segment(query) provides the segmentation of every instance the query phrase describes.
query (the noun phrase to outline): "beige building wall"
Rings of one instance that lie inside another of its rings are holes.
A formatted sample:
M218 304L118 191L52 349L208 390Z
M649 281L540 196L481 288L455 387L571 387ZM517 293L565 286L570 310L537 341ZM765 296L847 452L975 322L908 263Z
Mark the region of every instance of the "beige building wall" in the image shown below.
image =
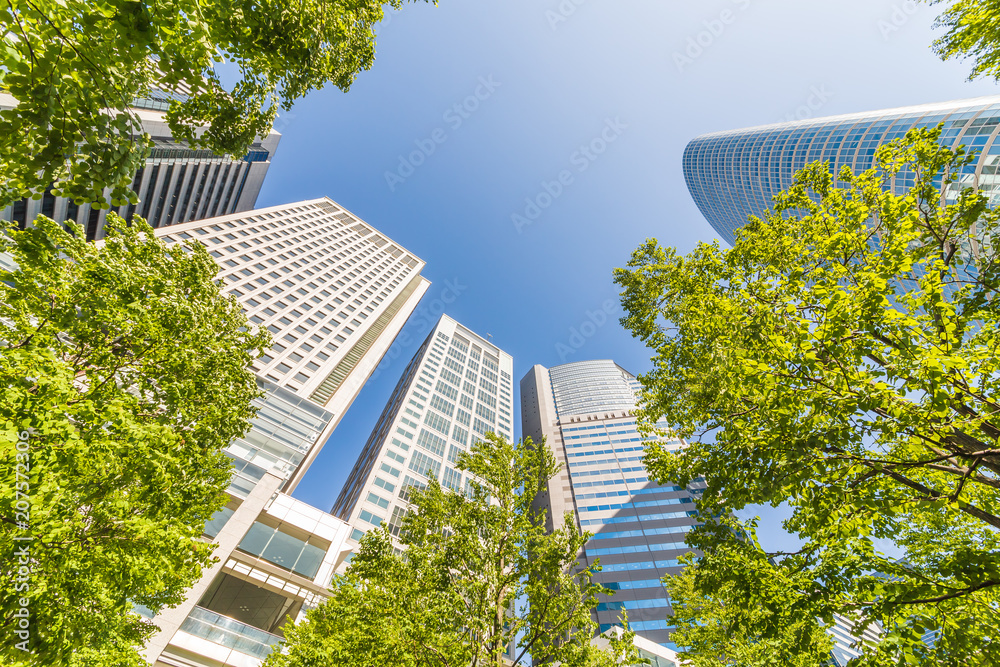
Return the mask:
M331 200L324 198L170 226L155 233L170 244L196 241L206 247L218 263L225 291L240 302L252 324L271 330L273 347L252 365L264 396L256 401L259 412L249 433L231 443L227 450L235 465L229 504L207 525L205 538L217 544L215 555L219 560L191 590L184 604L153 617L161 631L145 647L149 664L177 667L256 667L280 640L283 623L300 617L322 599L333 574L348 555L349 524L287 495L295 487L430 285L420 274L424 262Z

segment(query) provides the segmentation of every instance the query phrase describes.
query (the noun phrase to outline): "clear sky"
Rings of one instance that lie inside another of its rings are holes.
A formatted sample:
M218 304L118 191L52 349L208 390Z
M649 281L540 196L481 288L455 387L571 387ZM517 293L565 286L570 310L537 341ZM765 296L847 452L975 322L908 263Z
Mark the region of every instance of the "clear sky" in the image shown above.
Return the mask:
M276 123L283 136L257 204L264 207L327 195L428 262L424 275L434 282L406 330L421 341L447 287L459 292L447 314L514 355L515 386L533 364L553 365L582 359L611 358L636 374L648 370L650 353L619 326L616 312L584 339L571 332L618 298L611 274L647 236L684 251L718 238L692 202L682 178L681 158L684 145L698 134L775 122L808 114L820 116L996 94L999 86L991 81L967 82L967 64L940 62L929 49L937 8L900 0L443 0L438 7L418 1L390 14L378 29L378 55L372 71L361 74L348 94L330 88L310 95ZM329 510L418 342L384 360L293 495L320 508ZM766 511L760 535L767 541L780 541L775 512Z

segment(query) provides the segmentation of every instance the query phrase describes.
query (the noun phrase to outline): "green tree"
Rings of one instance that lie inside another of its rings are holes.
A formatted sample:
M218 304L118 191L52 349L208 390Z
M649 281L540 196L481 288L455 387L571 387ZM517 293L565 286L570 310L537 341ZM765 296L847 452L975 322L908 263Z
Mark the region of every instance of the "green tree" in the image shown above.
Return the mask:
M131 611L136 604L154 610L180 602L210 558L211 545L200 540L204 523L224 504L231 466L221 449L249 429L253 399L259 392L248 365L270 343L267 332L250 332L238 301L224 296L214 281L218 266L200 244L166 247L140 218L129 227L112 214L106 242L91 245L44 217L26 232L10 228L0 238L0 250L13 257L16 268L0 271L0 477L0 604L2 608L0 655L4 664L63 665L77 652L73 665L142 665L137 649L154 628ZM28 638L16 637L21 607L28 608Z
M934 42L933 47L936 53L943 59L960 58L973 60L969 80L982 76L987 76L1000 79L1000 2L996 0L929 0L930 4L939 4L946 2L949 6L937 19L935 27L946 29L946 33Z
M9 0L0 9L4 34L0 60L0 91L13 96L17 106L0 114L0 208L23 196L39 196L52 184L56 194L82 201L106 204L103 188L111 188L110 205L136 200L128 186L152 144L129 105L155 90L183 92L186 98L171 103L167 116L174 138L225 155L243 156L255 138L268 132L279 108L289 110L295 100L330 82L346 92L359 72L371 68L375 55L374 25L384 17L383 0ZM213 67L221 59L239 69L239 80L227 89ZM403 0L389 0L388 7L399 8Z
M649 426L661 417L691 443L676 453L647 449L646 464L652 476L685 484L702 475L708 482L699 506L707 520L688 540L706 553L698 563L697 592L726 594L730 604L754 604L768 568L757 567L765 550L732 514L749 506L789 504L793 513L784 526L804 542L795 554L774 554L775 576L800 582L796 610L829 623L834 613L885 626L885 640L862 664L901 660L927 665L997 664L1000 660L1000 531L1000 421L1000 368L998 320L998 214L963 177L974 157L939 145L940 130L918 129L876 151L876 167L857 175L844 168L835 180L825 162L806 166L764 219L750 218L730 251L702 243L685 257L651 240L635 251L627 268L615 271L626 313L621 323L654 350L653 370L642 378L641 419ZM746 634L779 637L781 625L764 617ZM918 640L929 628L942 631L934 652ZM892 180L911 185L901 197L890 192Z
M610 649L600 650L590 643L597 629L590 612L606 589L591 580L597 566L585 567L578 563L579 552L589 536L578 532L569 514L559 529L546 534L544 512L532 508L534 499L557 469L552 453L528 439L514 445L493 433L459 458L457 468L474 476L467 495L442 488L433 478L426 490L409 489L412 508L403 520L401 535L402 555L395 553L389 533L382 529L367 532L345 575L334 580L329 599L310 612L306 621L286 631L288 654L271 654L266 667L303 667L326 664L371 667L393 664L411 667L500 667L509 647L515 664L523 664L528 655L536 665L559 661L568 667L599 667L641 663L629 632L612 639Z
M681 558L688 566L678 575L665 578L672 607L672 621L678 628L671 636L671 642L689 649L689 664L695 667L827 667L833 643L831 637L811 615L801 613L796 604L800 589L810 583L797 573L775 568L767 557L759 552L748 552L746 543L731 540L712 552L717 566L712 570L698 568L694 559L689 556ZM733 568L749 572L757 586L749 600L725 577L715 579L714 574ZM765 637L756 630L762 626L781 629L775 636Z

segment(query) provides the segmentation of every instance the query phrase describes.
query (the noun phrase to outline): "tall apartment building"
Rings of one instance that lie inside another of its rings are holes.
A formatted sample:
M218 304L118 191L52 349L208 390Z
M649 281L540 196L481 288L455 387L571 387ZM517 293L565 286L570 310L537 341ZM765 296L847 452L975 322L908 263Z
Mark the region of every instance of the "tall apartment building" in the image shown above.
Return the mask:
M453 467L459 455L488 432L496 432L509 440L513 439L512 418L513 405L512 382L513 361L510 355L446 315L442 316L404 371L333 507L332 513L351 524L350 544L356 543L366 531L385 522L392 535L397 535L408 506L408 492L411 487L423 488L431 476L453 491L464 492L469 484L468 476Z
M88 240L104 238L103 229L108 210L112 210L129 220L134 214L143 217L155 228L250 210L254 207L265 176L280 139L280 134L274 131L254 143L247 155L240 157L220 156L203 149L195 150L185 143L173 139L164 113L168 107L168 95L156 92L152 97L135 101L133 109L141 121L144 132L150 135L154 143L150 156L134 176L132 188L138 195L138 204L100 210L87 204L78 205L68 199L46 192L40 200L24 199L0 210L0 219L18 222L22 227L41 214L60 222L73 220L84 226ZM0 109L11 108L17 103L13 97L0 92Z
M252 366L265 396L255 402L259 410L250 432L227 447L234 469L227 506L206 525L205 537L217 543L218 564L208 569L180 607L161 611L154 619L160 630L145 647L147 660L158 667L248 667L259 664L281 639L282 626L322 600L331 577L347 555L348 524L288 496L405 323L430 283L420 275L424 262L330 200L319 199L183 224L156 231L168 244L194 239L206 246L218 262L225 289L242 303L250 321L273 332L273 348Z
M683 170L689 192L702 213L719 235L733 245L736 232L751 214L759 216L772 207L772 197L792 184L794 174L807 164L821 160L829 163L835 175L846 164L856 173L872 167L876 147L902 136L913 127L935 127L943 123L942 144L951 147L963 145L978 152L978 159L966 168L946 196L968 186L977 187L990 196L991 207L1000 203L1000 102L1000 95L980 98L782 123L708 134L695 138L686 147L683 158ZM914 174L903 172L892 180L891 189L900 195L913 185Z
M600 603L594 612L602 633L619 623L621 610L627 610L631 628L641 637L670 649L669 600L660 578L680 571L679 556L691 550L685 544L685 534L695 525L694 504L698 484L689 489L670 484L662 485L650 480L641 461L645 443L658 439L667 450L681 447L682 441L643 437L638 431L634 413L639 386L635 377L611 360L573 362L550 369L536 364L521 380L522 435L540 443L542 437L562 468L536 502L547 510L550 531L570 512L581 530L595 533L584 547L582 558L589 565L599 558L603 570L593 578L616 593Z

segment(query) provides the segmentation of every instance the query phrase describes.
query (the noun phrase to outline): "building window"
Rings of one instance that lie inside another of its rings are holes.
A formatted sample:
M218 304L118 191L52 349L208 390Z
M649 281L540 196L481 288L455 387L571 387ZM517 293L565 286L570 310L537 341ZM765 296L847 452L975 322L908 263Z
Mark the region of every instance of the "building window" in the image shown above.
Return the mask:
M377 516L366 510L361 510L359 517L360 519L375 526L381 525L383 519Z
M317 573L326 553L325 549L282 532L276 528L255 521L239 545L240 550L262 558L278 566L312 579Z
M449 434L450 428L450 422L443 417L432 412L428 412L425 416L424 421L430 427L446 436Z
M455 405L445 400L438 395L434 395L431 400L431 406L449 417L453 415Z
M449 467L445 467L442 481L442 485L456 492L460 492L461 488L462 476L459 472Z
M446 443L444 439L430 432L422 428L416 443L420 446L438 456L443 455Z
M406 510L397 506L398 507L394 507L393 511L387 526L388 531L393 535L398 537L402 526L403 520L407 512Z
M441 463L427 456L419 451L415 451L412 457L409 465L409 469L423 476L436 478L440 475Z

